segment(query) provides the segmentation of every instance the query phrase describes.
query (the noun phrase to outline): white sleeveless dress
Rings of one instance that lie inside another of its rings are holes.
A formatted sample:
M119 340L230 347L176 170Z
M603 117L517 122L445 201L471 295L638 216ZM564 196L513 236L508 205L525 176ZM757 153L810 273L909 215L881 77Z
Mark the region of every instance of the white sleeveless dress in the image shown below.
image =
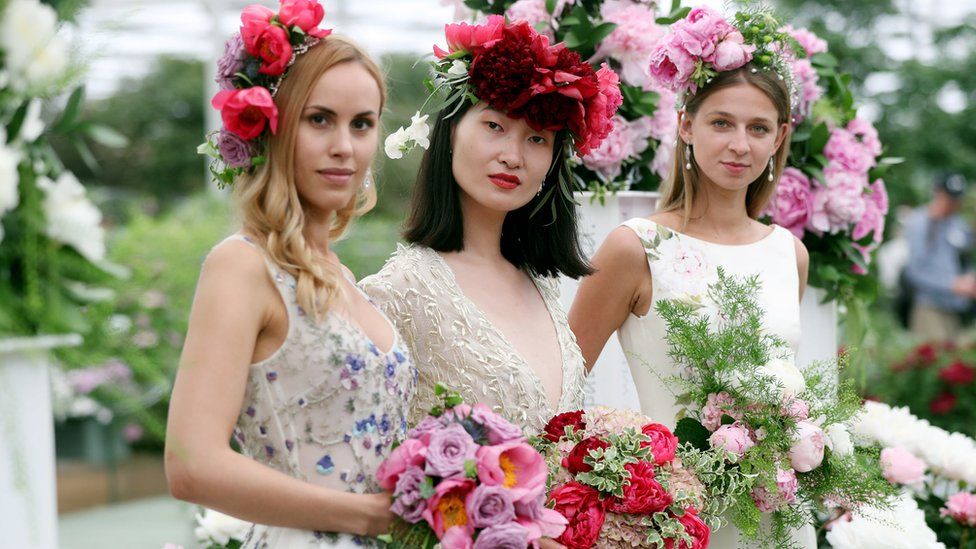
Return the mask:
M668 346L665 339L666 325L654 308L659 300L705 296L708 285L717 281L717 268L722 267L727 274L741 277L758 275L761 286L758 297L759 305L765 310L764 327L786 341L795 355L800 338L799 282L794 237L788 230L774 224L772 232L757 242L741 245L716 244L676 232L645 218L633 218L622 224L635 232L645 249L652 277L653 291L650 311L641 317L631 314L617 332L635 383L642 413L674 429L680 406L676 401L675 390L664 381L680 373L668 354ZM738 546L738 531L730 525L712 534L710 545L711 549L731 549ZM793 533L793 541L801 548L816 548L816 539L813 527L808 525Z

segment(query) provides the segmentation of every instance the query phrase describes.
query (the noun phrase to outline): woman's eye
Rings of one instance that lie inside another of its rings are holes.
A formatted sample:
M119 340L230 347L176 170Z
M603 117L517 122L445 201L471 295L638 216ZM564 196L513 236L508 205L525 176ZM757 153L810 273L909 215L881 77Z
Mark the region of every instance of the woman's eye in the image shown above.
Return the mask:
M727 121L723 120L715 120L713 123L714 126L722 128L727 127L728 125Z
M502 128L498 123L491 121L487 121L486 124L488 128L494 131L498 131L503 129Z
M753 127L753 130L757 132L758 133L768 133L770 129L765 126L761 125L757 125Z
M532 136L529 138L530 142L537 144L544 144L546 143L546 139L544 137L540 136Z
M319 126L323 125L327 123L327 118L323 115L318 114L309 116L309 121L314 125Z
M370 120L366 119L361 119L353 122L353 127L357 130L363 131L368 130L374 127L374 123Z

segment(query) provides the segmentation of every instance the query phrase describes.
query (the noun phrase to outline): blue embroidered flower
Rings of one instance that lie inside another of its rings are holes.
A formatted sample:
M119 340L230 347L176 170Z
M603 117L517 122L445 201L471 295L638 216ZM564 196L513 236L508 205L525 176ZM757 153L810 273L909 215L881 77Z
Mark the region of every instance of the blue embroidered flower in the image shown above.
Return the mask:
M379 423L380 432L384 434L388 432L391 426L391 423L387 414L384 413Z
M248 406L245 411L246 415L253 418L255 415L255 410L252 406Z
M334 463L330 455L326 454L321 459L317 461L316 466L316 470L319 474L323 475L327 475L332 473L334 469Z
M300 398L298 401L299 406L304 408L307 404L307 402L304 398Z
M345 362L348 368L352 372L358 372L366 367L365 361L362 357L355 355L347 355Z
M269 382L273 382L277 380L278 376L277 372L273 371L266 373L266 377Z
M265 445L265 448L266 454L269 459L273 458L275 454L275 450L273 446L269 445Z
M290 440L286 440L285 443L285 445L288 451L292 451L294 447L294 443Z
M259 432L262 436L266 436L267 434L267 430L266 426L262 425L260 426L259 427Z
M396 363L390 360L387 360L385 371L386 378L391 378L395 376L396 370Z
M372 342L369 342L368 346L371 353L377 356L381 355L378 349Z

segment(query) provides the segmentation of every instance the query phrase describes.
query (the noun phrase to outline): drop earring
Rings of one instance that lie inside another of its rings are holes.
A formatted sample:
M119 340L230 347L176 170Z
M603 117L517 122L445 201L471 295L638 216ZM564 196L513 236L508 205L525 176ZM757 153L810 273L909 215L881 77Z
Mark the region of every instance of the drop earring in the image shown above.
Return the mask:
M541 194L544 187L545 181L543 181L540 185L538 190L536 194L536 197L539 197Z
M767 178L771 183L774 179L774 157L771 156L769 161L768 174Z
M691 157L692 153L691 148L689 143L686 143L685 153L686 159L685 169L689 171L692 169Z
M368 169L366 173L364 178L363 185L362 185L364 189L368 189L372 184L372 177L371 170Z

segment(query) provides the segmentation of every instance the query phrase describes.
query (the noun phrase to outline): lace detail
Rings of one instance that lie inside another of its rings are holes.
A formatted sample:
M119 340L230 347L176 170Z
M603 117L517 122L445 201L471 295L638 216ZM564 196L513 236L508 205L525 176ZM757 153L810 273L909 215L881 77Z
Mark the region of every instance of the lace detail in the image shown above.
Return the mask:
M419 376L417 393L410 410L410 421L414 422L422 418L437 401L433 389L437 382L442 382L461 393L468 402L482 402L532 434L541 430L554 413L582 408L585 372L583 358L559 301L558 280L539 277L533 279L553 319L562 356L563 370L562 390L558 410L553 410L540 379L507 339L461 291L450 268L436 251L422 246L399 246L380 272L361 281L361 286L396 324L418 366Z
M269 358L251 365L243 403L234 434L243 454L270 467L306 482L354 493L374 493L382 491L374 476L379 465L389 454L394 443L404 439L407 427L407 406L416 388L416 372L398 337L388 354L381 352L362 330L337 313L331 312L318 324L297 303L294 278L274 264L255 243L239 235L230 238L246 241L261 253L287 310L289 326L286 340ZM255 525L243 547L334 547L374 545L374 540L341 534L305 531Z

